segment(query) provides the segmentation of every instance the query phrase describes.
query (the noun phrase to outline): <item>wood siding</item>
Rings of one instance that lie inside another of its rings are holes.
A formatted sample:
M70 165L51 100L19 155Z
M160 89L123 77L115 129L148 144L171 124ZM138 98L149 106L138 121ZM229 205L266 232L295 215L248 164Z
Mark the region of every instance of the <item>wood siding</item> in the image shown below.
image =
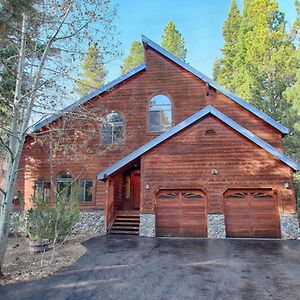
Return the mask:
M232 129L216 118L211 116L207 116L153 149L143 155L142 160L142 205L144 212L153 212L155 208L155 195L159 190L170 189L203 189L208 195L208 213L223 213L223 194L227 189L238 188L249 188L253 189L264 188L271 188L278 196L278 211L295 212L294 190L284 188L284 181L291 178L291 169L279 160ZM145 189L146 184L150 185L150 189Z
M104 116L113 111L120 113L124 119L125 125L125 138L124 145L108 147L102 145L100 135L96 135L85 147L91 150L89 154L84 153L80 159L58 154L55 159L54 179L62 170L68 170L74 178L81 174L79 178L92 179L94 183L93 202L85 206L91 208L104 208L106 185L96 179L97 173L152 139L158 135L148 133L148 105L151 98L158 94L163 94L169 97L172 102L173 112L173 123L177 124L203 108L208 104L212 104L218 109L248 129L276 147L281 148L281 135L269 125L219 93L214 96L207 96L207 89L206 84L196 77L148 47L145 51L146 70L142 71L111 90L95 98L85 105L87 110L97 107L100 116ZM33 193L34 180L49 179L50 170L46 153L42 147L30 139L28 139L24 148L22 159L24 168L19 175L17 189L24 193L26 208L30 207L29 199ZM187 177L191 179L191 185L196 179L192 177L197 174L196 170L189 172L193 157L189 156L185 157L186 161L184 166L178 166L183 173L183 168L187 167ZM210 207L210 211L219 211L221 207L218 199L220 191L210 191L212 199ZM265 184L278 184L274 181L273 169L265 166ZM219 142L224 139L227 141L223 147L230 154L235 153L236 149L231 147L232 142L221 136ZM185 146L177 143L174 151L181 157L185 156ZM226 161L222 157L224 166L238 168L238 162ZM284 175L289 179L291 175L289 169L281 164L280 169L284 169ZM248 184L248 179L252 180L251 170L244 177L243 184ZM78 134L77 143L85 143L85 134ZM205 156L206 165L213 169L214 165ZM147 204L147 196L145 210L152 210L152 204ZM186 185L186 180L176 182L180 185ZM289 199L283 197L285 203L292 203ZM197 164L203 164L203 155ZM207 178L207 169L201 171ZM260 154L260 158L265 160L265 154ZM153 159L151 167L157 168ZM99 151L99 155L95 157L95 149ZM264 161L259 161L259 165L265 165ZM59 120L53 126L60 126ZM213 181L217 179L213 177L209 180ZM209 188L213 187L209 183Z

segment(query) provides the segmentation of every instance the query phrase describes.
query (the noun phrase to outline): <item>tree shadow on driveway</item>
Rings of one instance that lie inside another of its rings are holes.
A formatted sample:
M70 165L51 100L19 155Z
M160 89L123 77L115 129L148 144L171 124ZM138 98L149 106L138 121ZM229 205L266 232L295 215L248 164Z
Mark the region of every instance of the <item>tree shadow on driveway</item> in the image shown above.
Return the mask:
M44 279L8 285L0 287L0 299L118 299L227 299L300 299L300 270L299 266L300 256L300 241L262 240L220 240L159 238L155 239L132 236L102 236L85 241L82 245L87 249L86 253L71 266L61 270L55 274Z

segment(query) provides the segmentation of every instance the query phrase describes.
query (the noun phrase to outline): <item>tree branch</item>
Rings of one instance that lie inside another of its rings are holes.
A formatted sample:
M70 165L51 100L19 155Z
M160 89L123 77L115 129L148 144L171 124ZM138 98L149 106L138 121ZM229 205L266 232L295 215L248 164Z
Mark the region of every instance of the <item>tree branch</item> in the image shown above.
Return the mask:
M6 192L0 187L0 192L5 196L6 196Z

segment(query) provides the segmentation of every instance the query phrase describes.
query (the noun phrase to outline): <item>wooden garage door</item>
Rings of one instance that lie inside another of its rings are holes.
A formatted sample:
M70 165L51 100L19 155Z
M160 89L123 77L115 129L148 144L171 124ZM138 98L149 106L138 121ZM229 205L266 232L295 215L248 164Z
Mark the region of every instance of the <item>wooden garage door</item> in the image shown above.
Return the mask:
M195 190L188 190L182 191L162 191L157 195L156 202L156 228L158 236L180 236L193 237L191 236L203 237L207 237L207 225L206 198L203 192Z
M277 210L276 200L271 190L228 190L224 196L224 208L226 232L228 237L280 237L280 231L279 218Z

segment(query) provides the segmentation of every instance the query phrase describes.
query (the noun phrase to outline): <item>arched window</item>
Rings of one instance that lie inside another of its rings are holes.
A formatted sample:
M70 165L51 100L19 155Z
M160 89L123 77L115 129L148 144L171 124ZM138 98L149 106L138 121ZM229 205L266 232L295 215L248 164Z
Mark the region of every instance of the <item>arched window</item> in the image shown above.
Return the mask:
M71 192L71 188L72 178L71 174L67 171L63 171L59 173L57 177L56 184L57 194L60 195L67 195L67 197L69 197Z
M163 95L155 95L151 100L149 104L149 114L148 118L149 126L149 131L152 132L162 132L172 127L172 107L171 102L169 98Z
M105 116L103 121L102 134L102 143L106 145L117 144L121 144L123 143L124 135L124 124L123 119L120 114L116 113L117 112L113 112Z

